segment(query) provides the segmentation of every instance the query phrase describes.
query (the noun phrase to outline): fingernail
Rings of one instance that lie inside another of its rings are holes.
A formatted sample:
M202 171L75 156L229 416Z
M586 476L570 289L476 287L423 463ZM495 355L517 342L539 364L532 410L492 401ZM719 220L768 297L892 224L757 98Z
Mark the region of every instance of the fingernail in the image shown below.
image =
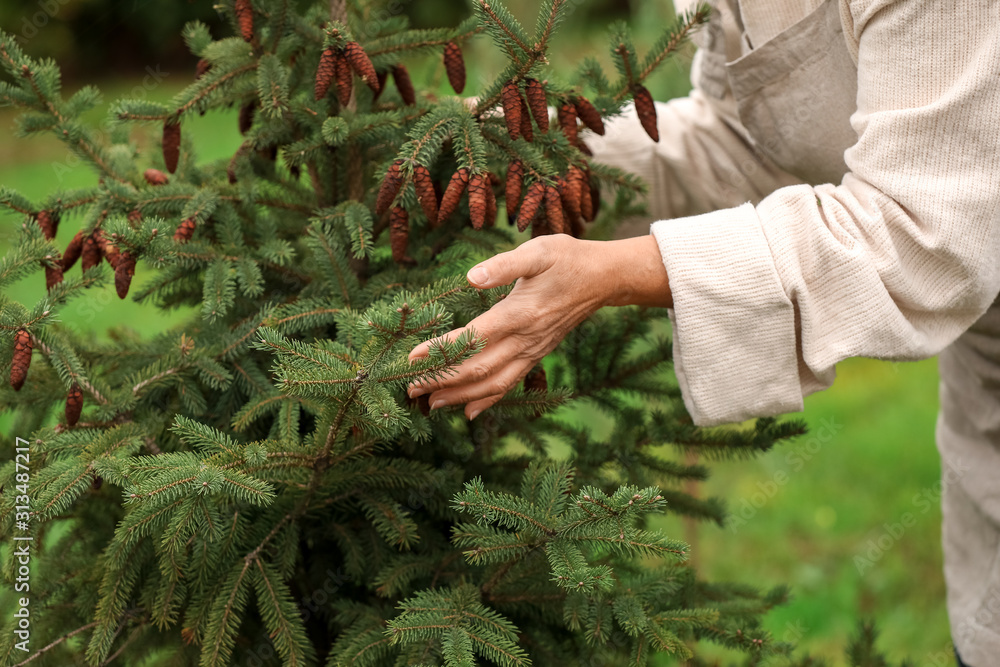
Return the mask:
M442 399L438 399L430 403L430 409L438 409L445 406L446 402Z
M408 394L409 398L416 398L425 393L424 389L418 386L414 386L409 389Z
M488 273L484 267L480 266L476 266L468 272L467 279L472 283L478 285L486 284L489 278Z
M469 416L470 421L475 419L482 411L481 409L476 409L471 412Z

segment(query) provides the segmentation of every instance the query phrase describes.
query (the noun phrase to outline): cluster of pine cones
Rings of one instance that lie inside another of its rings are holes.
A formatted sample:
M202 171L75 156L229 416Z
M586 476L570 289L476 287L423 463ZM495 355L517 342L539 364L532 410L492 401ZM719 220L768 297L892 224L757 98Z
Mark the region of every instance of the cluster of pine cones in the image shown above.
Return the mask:
M83 272L107 260L114 270L116 290L120 298L124 299L127 295L135 270L136 260L128 250L120 251L104 233L102 229L98 228L85 237L82 230L77 232L61 256L47 258L48 262L43 262L46 276L46 288L50 291L63 280L63 275L80 259ZM34 215L46 238L51 240L55 237L59 220L58 212L42 210ZM138 214L134 211L129 216L133 221Z

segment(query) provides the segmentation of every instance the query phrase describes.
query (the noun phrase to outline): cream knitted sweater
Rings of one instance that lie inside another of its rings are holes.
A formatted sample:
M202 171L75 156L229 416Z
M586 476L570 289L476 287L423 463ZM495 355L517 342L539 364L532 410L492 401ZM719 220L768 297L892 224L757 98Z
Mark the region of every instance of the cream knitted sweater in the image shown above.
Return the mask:
M702 33L692 78L696 88L689 97L657 105L661 141L656 145L641 131L633 110L612 122L605 137L587 137L597 160L633 171L650 183L651 232L658 242L672 287L675 364L685 403L696 424L710 425L801 410L804 396L833 383L836 363L852 355L910 361L935 355L983 315L1000 290L1000 0L717 0L721 24ZM785 95L795 106L767 115L753 89L763 82L764 94ZM777 167L782 147L796 142L803 162ZM815 68L820 57L857 67ZM816 38L836 27L836 45ZM810 137L814 138L818 162L809 165ZM741 64L753 56L775 62ZM756 133L740 120L760 121ZM837 26L818 15L828 9ZM799 39L795 31L809 29L814 33ZM815 177L833 173L829 183Z

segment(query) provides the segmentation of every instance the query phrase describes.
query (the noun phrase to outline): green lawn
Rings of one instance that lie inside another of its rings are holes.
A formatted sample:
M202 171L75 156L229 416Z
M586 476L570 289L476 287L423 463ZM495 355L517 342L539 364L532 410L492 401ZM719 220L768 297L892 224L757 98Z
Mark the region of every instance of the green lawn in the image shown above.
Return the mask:
M933 664L938 652L950 650L941 568L938 497L939 462L932 439L937 402L937 372L934 360L906 365L854 359L839 366L839 379L831 390L807 398L805 415L812 432L756 461L715 465L713 478L703 486L706 494L722 496L739 520L726 528L702 527L695 546L698 563L709 578L739 580L764 587L784 583L792 587L794 601L772 614L767 625L778 637L799 642L803 649L838 664L849 633L860 616L874 617L883 629L881 645L895 658L909 655L920 664ZM17 141L8 132L15 114L0 108L0 184L12 187L29 197L40 198L55 188L91 185L93 176L85 166L68 161L58 142L45 138ZM117 298L109 285L94 304L73 304L61 313L66 323L102 335L108 326L125 325L148 335L178 322L184 313L160 313ZM202 159L227 159L239 144L235 112L186 119L184 128ZM567 67L595 43L604 49L603 30L583 25L563 38L560 56ZM677 67L663 74L650 88L661 98L686 91L686 72ZM11 296L28 305L44 296L44 280L39 273L14 286ZM486 55L492 47L483 39L470 56L470 85L495 69ZM639 2L633 21L645 36L666 12L652 2ZM154 99L168 99L191 75L178 70L148 94ZM21 221L6 215L0 221L0 252L6 250ZM74 233L79 219L69 218L63 222L57 244L64 247ZM877 541L889 530L892 543L886 551L869 553L871 540ZM440 82L440 68L431 63L413 68L416 80L433 71ZM118 83L105 87L110 100L127 93L133 86ZM684 535L679 523L664 520L662 527L673 535ZM909 512L915 521L901 533L893 528ZM149 136L137 131L136 142L148 146ZM0 432L5 432L10 421L0 414Z

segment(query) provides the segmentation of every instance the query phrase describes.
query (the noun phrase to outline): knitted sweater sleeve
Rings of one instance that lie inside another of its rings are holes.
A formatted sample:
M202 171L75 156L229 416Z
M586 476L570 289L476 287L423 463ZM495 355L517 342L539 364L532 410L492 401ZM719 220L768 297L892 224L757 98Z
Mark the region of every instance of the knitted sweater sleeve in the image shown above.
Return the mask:
M802 409L803 396L832 384L836 362L854 356L915 361L938 353L980 317L1000 291L1000 27L1000 3L993 0L845 0L857 49L858 75L857 111L850 119L858 140L845 156L849 171L840 184L782 186L758 202L689 217L657 220L651 226L669 276L673 298L675 364L685 402L696 424L711 425Z

